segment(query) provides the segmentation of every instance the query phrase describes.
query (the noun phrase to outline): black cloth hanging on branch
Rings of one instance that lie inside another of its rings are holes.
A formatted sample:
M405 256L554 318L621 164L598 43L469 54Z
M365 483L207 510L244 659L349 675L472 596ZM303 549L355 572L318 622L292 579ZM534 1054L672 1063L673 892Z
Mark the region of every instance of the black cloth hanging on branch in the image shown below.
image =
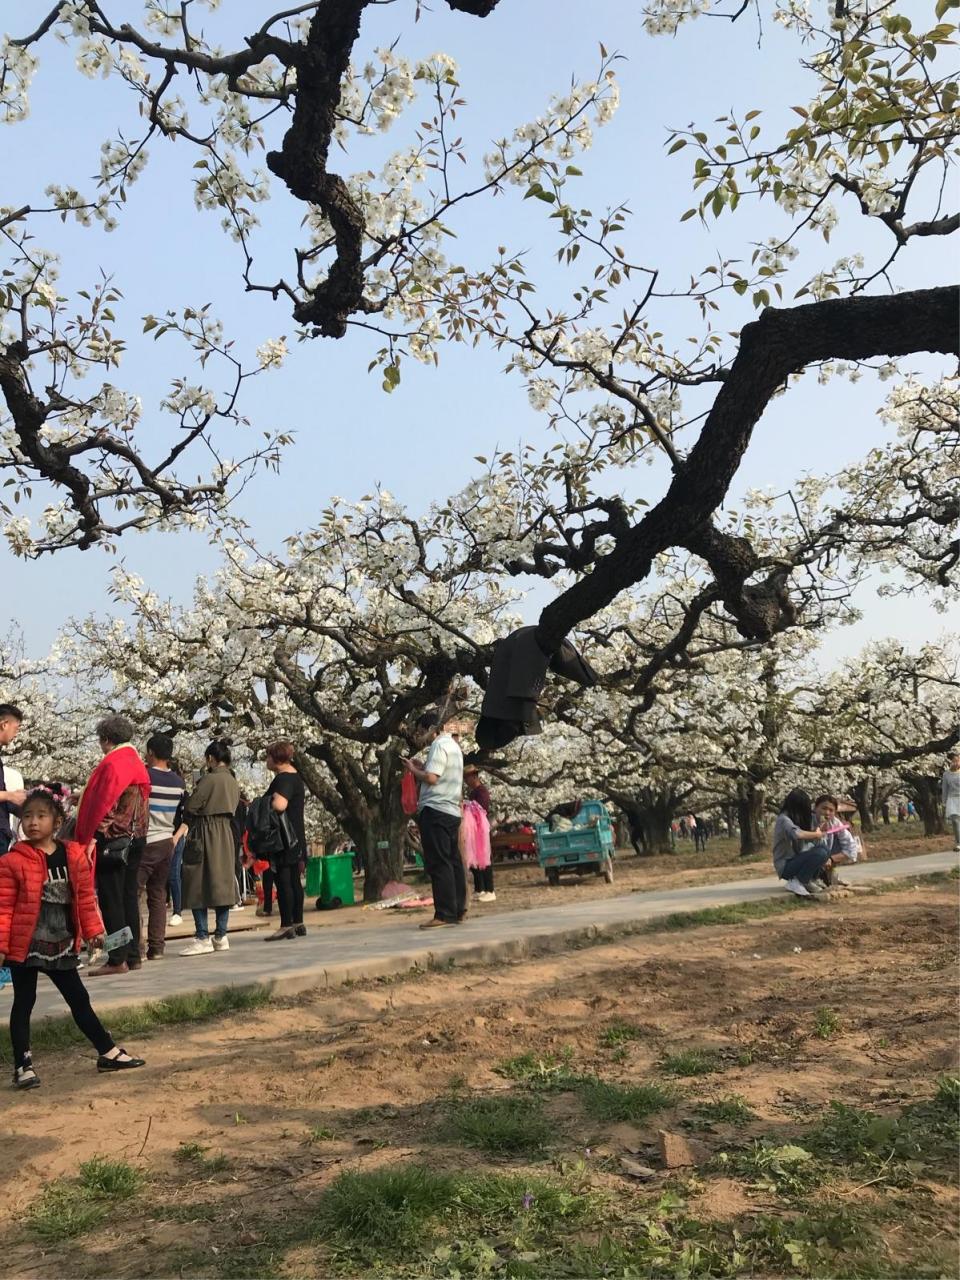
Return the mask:
M565 640L554 654L546 654L537 642L535 626L526 626L515 631L495 644L487 685L475 734L477 745L486 750L502 747L520 736L538 734L541 730L538 702L544 688L548 669L585 687L593 687L598 681L597 673L569 641Z

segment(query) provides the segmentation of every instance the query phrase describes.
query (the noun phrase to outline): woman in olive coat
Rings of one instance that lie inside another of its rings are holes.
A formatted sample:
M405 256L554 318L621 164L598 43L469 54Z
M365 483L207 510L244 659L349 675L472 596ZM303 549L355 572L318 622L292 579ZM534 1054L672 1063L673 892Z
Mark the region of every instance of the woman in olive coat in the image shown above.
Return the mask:
M182 859L182 898L184 906L192 909L196 927L196 937L180 954L190 956L229 949L228 931L229 911L236 901L234 819L240 800L239 786L230 769L231 753L227 742L213 741L204 753L207 771L184 804L184 818L189 827ZM215 909L215 931L212 940L208 932L208 909Z

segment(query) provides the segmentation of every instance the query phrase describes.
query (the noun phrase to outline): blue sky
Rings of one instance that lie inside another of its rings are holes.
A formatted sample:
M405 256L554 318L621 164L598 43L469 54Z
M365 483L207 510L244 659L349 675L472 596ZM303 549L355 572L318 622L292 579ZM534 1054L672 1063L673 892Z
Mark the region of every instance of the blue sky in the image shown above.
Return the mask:
M620 67L622 109L582 160L576 199L596 211L626 200L634 213L625 240L629 253L680 283L715 256L749 257L751 242L771 234L767 210L742 209L708 229L677 219L693 202L686 156L665 157L667 128L761 106L772 130L810 95L793 37L768 21L759 49L755 20L698 22L673 40L645 36L638 4L599 0L583 5L555 0L506 1L487 21L452 13L439 1L414 25L412 0L367 11L360 54L400 38L400 52L414 58L442 48L458 61L466 106L458 122L476 163L489 141L542 111L549 94L595 72L601 42L628 57ZM356 499L379 481L416 510L460 487L475 468L472 457L525 440L547 441L546 419L530 410L521 382L502 373L504 357L489 349L449 348L436 371L406 363L401 389L387 397L366 366L379 343L355 331L343 341L295 345L285 369L254 381L242 406L257 430L281 427L297 434L279 476L265 474L243 495L244 511L258 540L275 547L287 533L309 526L332 494ZM125 296L120 326L130 331L130 350L114 381L145 396L143 439L150 440L151 403L176 373L198 378L184 351L138 337L142 314L210 301L248 360L264 339L294 332L286 306L243 292L236 249L219 230L217 215L195 211L189 179L195 153L159 141L114 234L50 222L37 228L38 242L63 254L63 290L86 287L99 267L112 275ZM119 82L89 82L71 70L69 51L47 44L33 90L31 119L1 134L8 204L36 203L49 181L92 189L101 140L138 129L133 98ZM878 440L877 387L806 379L764 415L735 487L784 485L803 470L835 471L865 453ZM115 557L95 550L24 565L2 551L8 601L45 601L43 608L13 608L32 650L45 647L68 615L111 609L105 590ZM450 256L468 264L488 261L497 244L528 248L544 301L564 299L572 281L554 262L554 233L541 205L514 193L470 207L454 224L459 238ZM125 537L118 555L163 594L186 600L195 574L215 567L215 555L199 535ZM871 637L892 634L916 644L960 623L960 609L937 616L923 600L882 601L866 590L858 599L865 621L827 641L831 658L853 651ZM274 181L274 200L261 208L263 276L286 269L302 211ZM362 140L335 161L346 172L377 165L386 153L407 144L420 113L415 106L385 139ZM223 45L234 45L273 8L261 0L225 0L221 13L205 22ZM851 228L824 252L811 243L811 260L829 262L846 249L880 242L851 212ZM937 247L912 248L901 282L924 285L937 279ZM662 473L644 468L626 480L656 498ZM747 306L723 314L724 328L736 328L752 315ZM111 6L132 21L130 0ZM664 313L666 332L678 322Z

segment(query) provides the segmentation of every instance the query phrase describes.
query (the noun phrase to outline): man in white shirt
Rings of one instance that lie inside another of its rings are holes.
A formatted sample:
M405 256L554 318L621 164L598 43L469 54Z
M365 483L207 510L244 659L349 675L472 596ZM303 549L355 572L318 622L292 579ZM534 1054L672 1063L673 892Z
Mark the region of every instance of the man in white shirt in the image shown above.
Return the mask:
M424 743L430 744L426 760L421 768L412 758L403 762L420 784L417 819L422 841L424 865L432 883L435 918L421 925L421 930L460 924L466 913L467 890L465 871L459 848L459 832L462 810L463 780L463 757L458 743L446 730L435 713L429 713L418 719L417 728L424 734Z

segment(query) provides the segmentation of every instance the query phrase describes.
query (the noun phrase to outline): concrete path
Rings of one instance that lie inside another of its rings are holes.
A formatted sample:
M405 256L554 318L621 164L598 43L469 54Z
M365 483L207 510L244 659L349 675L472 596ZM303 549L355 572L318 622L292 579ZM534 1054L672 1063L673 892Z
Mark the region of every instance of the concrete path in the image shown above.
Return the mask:
M606 899L510 912L484 918L479 906L462 926L429 932L417 929L424 916L415 914L408 928L380 928L373 914L369 926L325 927L294 941L264 943L262 932L232 934L230 952L186 958L178 955L180 943L169 943L165 958L131 974L89 982L96 1010L103 1011L175 995L262 983L279 995L291 995L355 980L403 973L415 967L426 969L453 960L463 963L492 962L560 950L574 942L609 933L612 937L644 922L674 913L780 897L786 891L773 876L698 887L634 893ZM843 875L853 883L861 885L948 870L957 864L957 854L943 852L845 868ZM41 977L35 1016L64 1015L67 1010L51 985ZM0 1017L5 1017L12 996L9 986L0 992Z

